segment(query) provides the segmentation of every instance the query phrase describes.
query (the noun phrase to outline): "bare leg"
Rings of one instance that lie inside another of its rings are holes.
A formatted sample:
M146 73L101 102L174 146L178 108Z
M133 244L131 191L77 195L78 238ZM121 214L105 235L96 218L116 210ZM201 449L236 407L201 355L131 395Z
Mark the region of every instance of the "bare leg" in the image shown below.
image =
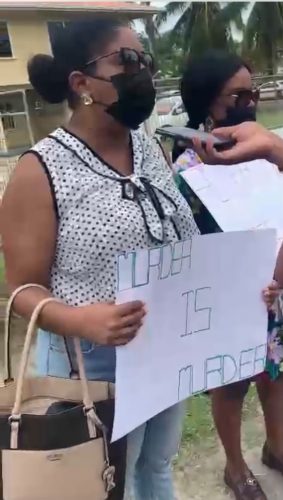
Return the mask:
M243 402L248 389L249 383L245 381L239 383L217 389L212 391L212 408L215 425L225 451L227 463L226 464L226 469L231 478L235 481L247 478L248 468L243 457L241 447L241 423Z
M257 380L257 389L264 413L266 429L267 445L270 452L277 458L283 461L283 376L280 376L276 381L272 381L266 376L260 376Z

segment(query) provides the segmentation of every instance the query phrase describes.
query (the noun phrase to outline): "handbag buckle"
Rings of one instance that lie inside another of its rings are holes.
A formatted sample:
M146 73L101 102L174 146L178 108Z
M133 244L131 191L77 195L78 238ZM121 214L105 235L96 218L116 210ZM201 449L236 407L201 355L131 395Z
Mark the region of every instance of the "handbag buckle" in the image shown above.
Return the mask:
M114 478L115 472L115 467L113 466L109 466L104 470L103 475L103 479L106 484L106 492L108 493L114 489L116 485L115 484Z
M8 420L11 425L14 423L18 423L18 425L21 421L21 415L13 415L13 414L9 416Z

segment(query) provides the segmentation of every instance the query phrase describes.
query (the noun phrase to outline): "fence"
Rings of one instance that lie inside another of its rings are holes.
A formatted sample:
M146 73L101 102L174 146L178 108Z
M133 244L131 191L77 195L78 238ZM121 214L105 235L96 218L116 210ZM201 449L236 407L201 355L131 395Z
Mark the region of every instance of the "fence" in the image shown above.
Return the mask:
M180 78L172 78L168 79L155 79L155 86L157 94L157 98L161 97L168 97L172 96L173 92L178 93L180 92ZM270 86L276 88L278 82L282 82L282 89L283 87L283 74L269 75L264 74L262 75L254 75L252 78L253 82L256 87L259 87L265 84L270 84Z
M9 180L18 160L19 155L13 155L15 154L9 155L7 152L5 155L1 154L0 159L0 200L1 200Z
M283 75L258 75L253 77L254 84L259 87L265 84L271 89L278 89L274 92L274 96L267 99L271 101L270 106L274 108L274 113L276 112L282 115L282 122L272 126L272 128L283 126ZM17 162L19 155L24 151L15 151L3 152L0 151L0 199L1 199L11 174ZM164 98L174 101L174 96L179 95L180 78L172 78L170 79L159 79L155 80L155 85L157 92L157 99ZM156 109L156 107L150 118L145 124L145 129L148 135L151 136L155 133L156 128L160 125L160 119ZM279 106L276 104L279 99L282 99L282 113Z

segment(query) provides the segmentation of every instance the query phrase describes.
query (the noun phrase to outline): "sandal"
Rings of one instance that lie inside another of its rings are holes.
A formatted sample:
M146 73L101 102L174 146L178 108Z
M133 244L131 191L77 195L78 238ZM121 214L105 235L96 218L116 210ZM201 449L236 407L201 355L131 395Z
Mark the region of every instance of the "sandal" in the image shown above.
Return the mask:
M268 500L259 483L250 470L249 475L246 479L235 481L231 478L225 469L224 481L227 486L231 489L235 496L236 500Z
M262 463L269 468L275 470L283 475L283 460L281 460L274 456L270 450L269 449L267 443L265 443L262 452Z

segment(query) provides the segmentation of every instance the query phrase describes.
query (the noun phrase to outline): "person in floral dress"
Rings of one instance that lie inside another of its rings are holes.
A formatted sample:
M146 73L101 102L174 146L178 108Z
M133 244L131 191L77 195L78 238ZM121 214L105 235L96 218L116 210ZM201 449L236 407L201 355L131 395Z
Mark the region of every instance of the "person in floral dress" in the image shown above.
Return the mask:
M189 117L188 127L211 132L213 128L237 125L244 122L256 120L256 106L259 93L252 88L251 71L238 56L220 51L211 50L202 55L188 60L181 82L181 93L183 102ZM241 423L243 402L252 380L248 380L236 383L211 391L212 408L215 424L226 453L226 464L224 476L225 483L233 492L237 500L268 500L258 481L248 467L244 459L241 448ZM281 299L276 305L276 309L269 311L268 332L268 354L265 373L255 378L256 383L266 422L266 441L263 448L262 460L265 465L283 474L283 334L281 305ZM175 141L172 152L173 168L175 180L181 192L190 205L199 228L202 234L218 232L222 230L212 216L186 183L180 174L185 170L202 162L194 150L186 148L185 144ZM283 249L280 257L279 255L275 276L283 288Z

